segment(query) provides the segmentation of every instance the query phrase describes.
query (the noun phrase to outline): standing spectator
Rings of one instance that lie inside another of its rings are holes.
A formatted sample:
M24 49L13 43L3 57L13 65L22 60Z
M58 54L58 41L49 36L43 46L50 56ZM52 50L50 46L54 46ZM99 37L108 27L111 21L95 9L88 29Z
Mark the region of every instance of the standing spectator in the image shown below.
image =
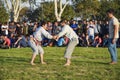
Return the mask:
M6 21L1 27L1 31L2 35L8 35L8 26Z
M33 31L34 25L31 21L30 24L28 28L28 34L31 35L33 34L34 30Z
M95 26L94 31L95 35L99 34L97 35L100 36L100 32L101 28L100 21L96 21L95 19Z
M25 22L27 21L23 22L23 35L27 35L28 33L28 24Z
M89 39L91 43L94 41L94 31L95 25L94 25L92 20L91 19L89 23L90 23L88 26L88 33Z
M109 34L109 26L108 21L105 21L105 32L104 33L106 34L104 35Z
M78 29L78 25L75 20L71 22L73 23L69 26L74 30L77 34Z
M108 49L110 53L111 57L111 63L109 64L116 64L117 62L117 55L116 44L117 40L119 37L119 23L118 19L114 16L114 10L113 9L109 9L107 12L107 14L110 20L109 21L109 38Z
M106 28L106 22L105 21L101 21L100 24L101 25L100 28L100 37L103 38L105 34L106 30L105 32Z
M16 35L15 30L16 32L16 27L15 22L11 21L13 22L10 22L8 30L9 30L9 36L12 34Z
M83 32L86 36L87 32L87 27L88 25L86 20L84 20L82 26L82 34Z
M21 35L19 34L23 33L23 29L19 22L17 22L16 25L16 35Z

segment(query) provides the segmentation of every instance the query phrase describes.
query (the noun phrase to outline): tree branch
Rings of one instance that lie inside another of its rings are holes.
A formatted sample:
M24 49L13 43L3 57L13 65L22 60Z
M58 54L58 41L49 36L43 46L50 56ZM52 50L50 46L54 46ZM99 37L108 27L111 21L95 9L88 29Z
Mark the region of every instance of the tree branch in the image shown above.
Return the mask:
M10 13L11 8L9 3L8 0L5 0L6 6L8 9Z
M57 4L57 0L54 0L55 10L55 16L58 17L58 11Z
M69 2L68 0L60 11L59 16L61 16L64 10Z

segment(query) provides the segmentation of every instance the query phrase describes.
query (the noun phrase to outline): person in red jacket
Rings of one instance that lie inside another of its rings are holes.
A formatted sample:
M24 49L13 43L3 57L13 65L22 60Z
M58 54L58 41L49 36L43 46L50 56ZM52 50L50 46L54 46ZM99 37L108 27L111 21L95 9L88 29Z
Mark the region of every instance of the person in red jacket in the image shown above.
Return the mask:
M102 41L102 39L98 36L100 35L96 34L94 40L93 44L91 44L95 47L99 47L101 45Z
M11 43L9 38L5 35L3 36L2 37L3 41L4 39L3 47L6 48L10 48L10 43Z

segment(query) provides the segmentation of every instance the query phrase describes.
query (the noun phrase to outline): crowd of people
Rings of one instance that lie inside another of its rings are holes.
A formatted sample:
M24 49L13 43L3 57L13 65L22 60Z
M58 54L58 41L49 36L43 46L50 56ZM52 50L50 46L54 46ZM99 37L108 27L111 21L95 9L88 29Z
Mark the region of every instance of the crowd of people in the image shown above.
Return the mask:
M106 47L108 42L109 32L109 28L108 21L101 21L93 20L85 21L87 20L80 21L70 20L72 21L67 21L67 23L75 32L79 37L79 42L78 46L85 47L90 47L88 46L97 47ZM16 22L10 21L12 22L0 24L0 48L16 48L27 47L29 46L27 42L28 36L28 35L32 35L36 30L37 28L41 26L41 22L25 22L25 21L22 23ZM42 41L42 46L59 46L57 47L66 46L70 40L65 36L60 38L59 39L58 41L52 40L45 38ZM51 35L55 35L59 33L62 29L60 23L56 21L54 22L47 21L47 30ZM118 38L117 44L118 48L120 45L120 41Z

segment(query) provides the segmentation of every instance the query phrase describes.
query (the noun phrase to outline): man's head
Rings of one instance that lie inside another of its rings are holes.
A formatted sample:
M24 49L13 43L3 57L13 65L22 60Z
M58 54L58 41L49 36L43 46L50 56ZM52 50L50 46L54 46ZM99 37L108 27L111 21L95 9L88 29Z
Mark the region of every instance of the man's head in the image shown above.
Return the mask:
M66 25L67 24L67 20L62 20L60 23L62 27Z
M41 24L42 27L46 30L47 30L47 22L44 22L44 20Z
M107 16L110 18L112 18L114 14L114 9L110 9L108 10L107 11Z

